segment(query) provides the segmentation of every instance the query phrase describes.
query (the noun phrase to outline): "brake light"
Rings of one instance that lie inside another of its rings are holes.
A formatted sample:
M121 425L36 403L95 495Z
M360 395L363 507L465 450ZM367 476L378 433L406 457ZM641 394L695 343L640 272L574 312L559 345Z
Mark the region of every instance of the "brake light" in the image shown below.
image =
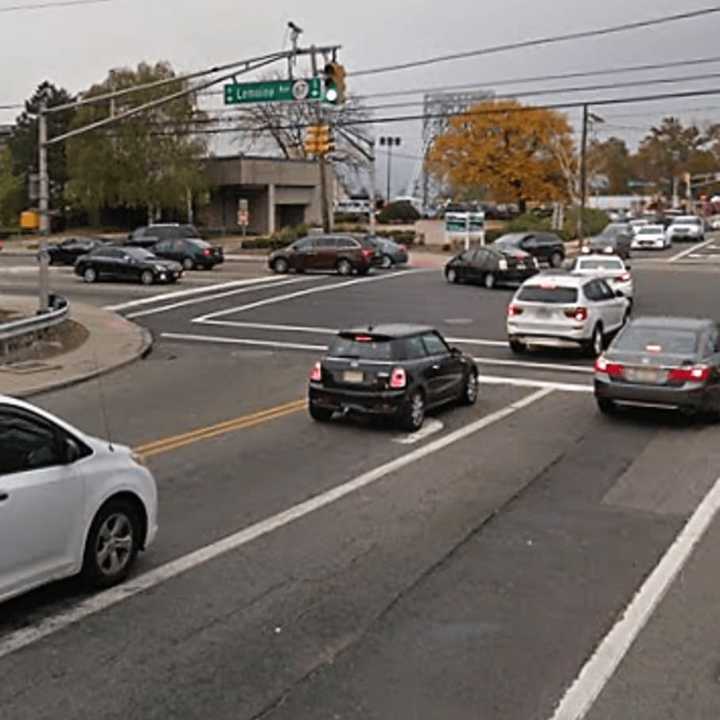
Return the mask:
M322 379L322 366L320 360L314 364L309 377L312 382L320 382Z
M667 378L671 381L682 382L705 382L710 378L711 368L706 365L699 365L692 367L684 367L671 369Z
M370 249L364 249L363 248L362 253L364 257L369 258L373 256L374 254L374 250Z
M399 247L401 252L407 252L407 246L403 244L402 243Z
M508 317L514 317L520 315L524 312L523 308L516 305L508 305Z
M406 387L407 383L407 378L406 371L402 368L394 368L392 371L390 381L390 387L394 389L402 389Z
M372 342L372 337L370 336L365 335L361 335L359 336L355 336L355 341L358 342L363 343Z
M588 312L587 308L583 307L579 307L577 308L567 309L563 312L568 318L572 318L578 322L583 322L587 320L588 316Z
M631 279L631 274L627 272L623 274L614 278L615 282L629 282Z
M206 249L203 250L203 255L206 256L210 256L211 254L211 250L206 248Z
M595 366L595 372L602 374L606 374L610 377L617 378L621 378L624 373L624 365L617 363L611 363L606 360L604 356L600 356L596 361Z

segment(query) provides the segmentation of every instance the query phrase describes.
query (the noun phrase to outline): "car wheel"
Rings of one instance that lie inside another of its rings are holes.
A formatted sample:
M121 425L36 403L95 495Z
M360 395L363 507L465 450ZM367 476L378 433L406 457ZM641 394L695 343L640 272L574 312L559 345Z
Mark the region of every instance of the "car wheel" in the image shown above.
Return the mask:
M289 269L289 265L288 261L283 258L278 258L273 262L272 267L273 271L278 274L286 274Z
M479 383L477 373L473 370L471 370L466 378L461 399L462 404L469 406L471 406L475 404L478 398L479 392Z
M98 277L97 271L91 267L87 267L83 273L83 280L87 283L93 283L97 281Z
M603 415L610 416L616 414L617 410L617 405L613 401L606 398L596 398L597 405L599 410Z
M493 289L495 287L496 283L495 275L492 273L486 273L484 277L483 281L485 288L489 289Z
M388 269L392 268L393 264L392 258L388 255L383 255L381 261L381 267L384 269Z
M604 348L604 338L602 324L597 324L593 330L590 341L587 344L586 349L588 354L592 357L599 357Z
M554 268L559 268L563 261L563 257L561 253L556 251L551 254L549 261L550 266Z
M315 404L311 402L309 405L309 413L313 420L324 423L330 421L333 415L333 411L328 409L319 407Z
M143 285L148 286L153 284L155 280L153 272L150 270L146 270L141 273L140 277L140 281Z
M399 425L404 430L411 432L415 432L421 429L424 423L425 417L425 402L423 394L420 390L415 390L405 405L401 413Z
M352 265L349 260L342 258L344 259L339 260L336 266L337 272L342 276L347 276L351 275L353 269Z
M141 542L141 524L136 508L126 500L112 500L102 507L94 519L87 537L81 574L84 581L93 587L104 588L117 584L126 578L137 555Z
M195 263L192 258L188 257L187 257L182 260L182 265L185 271L190 271L195 269Z
M513 353L517 355L523 355L527 353L527 345L517 340L511 339L509 341L510 348Z
M446 279L448 283L455 284L459 283L459 278L458 274L456 270L451 268L446 271Z

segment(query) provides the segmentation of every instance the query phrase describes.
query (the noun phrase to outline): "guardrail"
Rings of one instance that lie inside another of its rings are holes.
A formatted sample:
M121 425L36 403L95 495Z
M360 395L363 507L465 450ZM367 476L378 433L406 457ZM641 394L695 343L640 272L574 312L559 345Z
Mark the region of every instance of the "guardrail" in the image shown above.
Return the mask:
M65 298L58 296L50 296L50 307L47 312L38 314L31 317L0 324L0 349L8 343L28 334L41 332L57 325L64 321L69 316L69 303Z

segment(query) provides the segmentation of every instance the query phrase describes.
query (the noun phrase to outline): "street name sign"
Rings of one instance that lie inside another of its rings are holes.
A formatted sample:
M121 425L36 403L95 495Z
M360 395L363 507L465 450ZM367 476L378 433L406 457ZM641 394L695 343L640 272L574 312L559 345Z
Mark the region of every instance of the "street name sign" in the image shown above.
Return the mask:
M226 105L274 102L289 102L320 101L322 97L322 82L320 77L305 79L269 81L246 83L233 83L224 85L224 99Z

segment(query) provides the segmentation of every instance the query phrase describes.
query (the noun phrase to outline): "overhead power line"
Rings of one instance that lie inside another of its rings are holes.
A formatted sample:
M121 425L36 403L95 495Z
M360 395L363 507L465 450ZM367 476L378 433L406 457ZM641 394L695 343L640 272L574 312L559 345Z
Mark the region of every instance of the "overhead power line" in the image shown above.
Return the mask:
M114 1L112 0L61 0L58 2L48 2L28 4L24 4L9 6L0 6L0 13L18 12L27 11L35 11L45 9L63 8L67 7L107 3Z
M716 6L639 21L564 34L543 37L438 56L402 63L363 69L347 74L356 77L394 72L447 62L515 50L610 35L676 22L693 19L714 14L720 13L720 6Z

